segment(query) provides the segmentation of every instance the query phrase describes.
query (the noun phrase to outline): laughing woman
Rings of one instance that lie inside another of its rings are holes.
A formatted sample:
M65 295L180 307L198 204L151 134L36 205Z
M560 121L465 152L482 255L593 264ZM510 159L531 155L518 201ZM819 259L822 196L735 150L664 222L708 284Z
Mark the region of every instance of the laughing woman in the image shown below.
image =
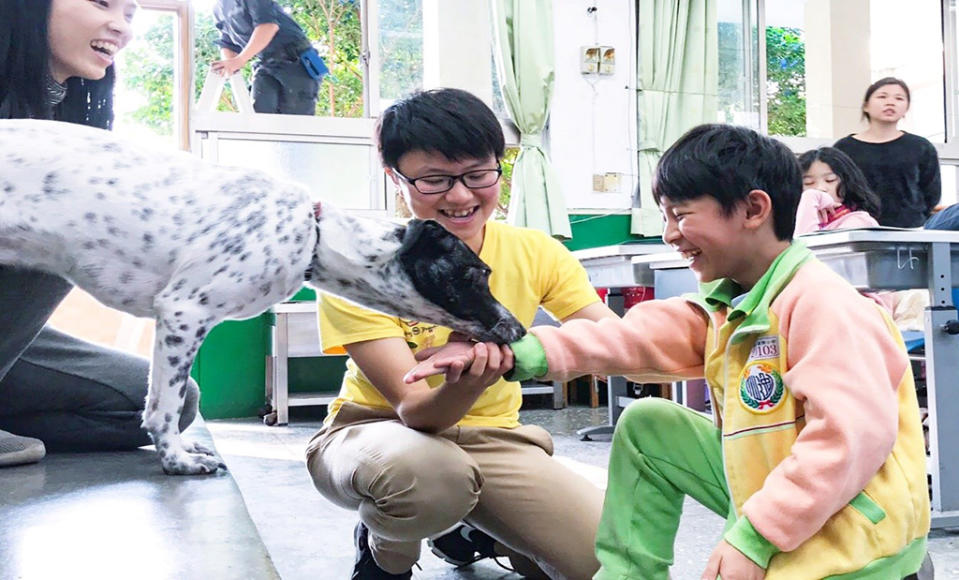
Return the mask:
M40 461L47 450L104 450L131 449L151 443L140 423L147 389L148 361L80 340L45 326L50 315L72 287L68 281L46 273L0 266L0 467ZM3 0L0 4L0 119L23 118L51 119L110 129L113 119L114 56L132 37L131 21L138 6L134 0ZM185 428L196 415L198 391L192 380L180 427Z

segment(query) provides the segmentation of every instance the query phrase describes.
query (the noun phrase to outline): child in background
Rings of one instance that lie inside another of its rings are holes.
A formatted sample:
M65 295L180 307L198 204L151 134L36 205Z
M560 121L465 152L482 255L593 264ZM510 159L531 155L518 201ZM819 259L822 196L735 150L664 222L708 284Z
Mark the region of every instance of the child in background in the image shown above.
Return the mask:
M870 188L863 174L851 159L840 150L832 147L822 147L803 153L799 158L802 171L804 188L797 212L794 236L815 231L875 227L879 225L877 219L880 212L879 198Z
M622 320L572 321L560 328L537 327L510 347L514 354L512 378L543 377L558 381L589 373L624 375L642 383L706 377L714 401L713 420L665 399L641 398L625 409L616 426L610 458L608 485L596 547L601 567L594 579L667 579L685 495L689 495L728 521L724 536L711 554L702 579L904 578L917 573L925 554L930 518L923 440L913 378L901 337L886 313L791 239L802 184L799 164L786 146L746 128L706 124L689 131L664 154L656 170L653 193L666 219L664 240L683 255L701 283L701 294L644 302L630 309ZM453 343L418 356L430 356L407 374L410 381L447 371L447 380L483 371L488 344Z

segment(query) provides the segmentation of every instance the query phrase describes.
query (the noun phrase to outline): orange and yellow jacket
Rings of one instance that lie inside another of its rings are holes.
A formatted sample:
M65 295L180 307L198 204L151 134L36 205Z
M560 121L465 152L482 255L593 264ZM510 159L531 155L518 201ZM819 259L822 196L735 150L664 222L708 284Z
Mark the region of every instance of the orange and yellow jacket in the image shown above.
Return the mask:
M746 294L730 279L704 284L699 295L639 303L620 320L570 321L559 328L537 327L515 346L517 381L535 375L558 381L589 373L623 375L643 383L705 377L711 392L715 424L721 429L726 478L737 520L725 532L725 539L767 570L767 579L898 578L918 570L925 553L930 520L923 435L911 368L900 334L885 311L813 257L802 243L794 243L776 259L762 279Z

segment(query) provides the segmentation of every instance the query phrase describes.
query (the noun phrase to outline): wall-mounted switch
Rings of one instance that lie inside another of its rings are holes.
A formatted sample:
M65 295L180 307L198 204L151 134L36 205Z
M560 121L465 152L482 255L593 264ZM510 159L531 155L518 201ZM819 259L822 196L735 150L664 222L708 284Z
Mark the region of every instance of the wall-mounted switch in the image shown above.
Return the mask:
M605 176L602 174L594 174L592 177L592 190L595 192L605 192Z
M599 72L599 67L601 52L599 46L582 46L580 49L580 70L582 74L595 74Z
M615 71L615 48L608 46L599 46L600 57L598 71L600 75L612 75Z

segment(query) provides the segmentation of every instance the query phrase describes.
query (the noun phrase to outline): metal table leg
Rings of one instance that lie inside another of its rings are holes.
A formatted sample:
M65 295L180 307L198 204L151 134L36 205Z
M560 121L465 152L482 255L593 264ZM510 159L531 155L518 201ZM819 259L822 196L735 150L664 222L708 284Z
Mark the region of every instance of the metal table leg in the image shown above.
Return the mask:
M925 314L925 330L927 405L929 414L930 466L932 489L932 528L959 527L959 446L955 445L959 438L959 381L959 335L946 332L946 323L957 320L957 310L952 301L951 257L949 243L932 243L929 255L929 276L930 305Z
M588 441L592 435L612 434L617 420L622 412L622 408L619 404L621 397L627 396L627 380L620 376L607 376L608 412L609 422L605 425L591 426L577 430L577 435L584 441ZM625 313L624 298L621 292L615 293L611 290L607 297L607 306L621 317Z

